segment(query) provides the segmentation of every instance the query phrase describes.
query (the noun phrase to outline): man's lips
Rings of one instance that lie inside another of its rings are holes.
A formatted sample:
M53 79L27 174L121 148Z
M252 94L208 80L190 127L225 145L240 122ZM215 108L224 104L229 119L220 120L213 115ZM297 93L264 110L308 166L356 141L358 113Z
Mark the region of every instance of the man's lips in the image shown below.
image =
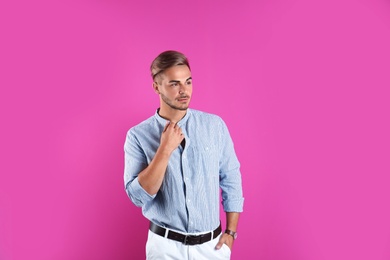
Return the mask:
M187 96L185 97L181 97L177 99L177 100L181 102L186 101L190 98Z

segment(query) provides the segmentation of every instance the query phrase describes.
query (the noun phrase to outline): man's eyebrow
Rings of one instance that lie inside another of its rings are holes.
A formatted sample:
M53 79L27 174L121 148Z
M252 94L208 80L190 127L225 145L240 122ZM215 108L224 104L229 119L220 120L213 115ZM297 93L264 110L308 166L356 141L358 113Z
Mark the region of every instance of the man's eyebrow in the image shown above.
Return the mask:
M170 80L169 83L180 83L180 80ZM185 81L192 80L192 77L190 77L185 80Z
M170 80L169 83L180 83L180 81L178 80Z

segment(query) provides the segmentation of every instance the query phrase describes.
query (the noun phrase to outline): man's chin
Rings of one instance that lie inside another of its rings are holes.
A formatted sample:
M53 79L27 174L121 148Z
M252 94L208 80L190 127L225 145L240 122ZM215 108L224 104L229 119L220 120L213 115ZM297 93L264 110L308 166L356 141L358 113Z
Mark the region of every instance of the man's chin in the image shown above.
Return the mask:
M177 104L177 105L166 103L167 105L173 109L182 111L186 111L189 107L189 103L183 104Z
M189 105L190 104L186 104L184 105L176 106L176 109L179 110L184 111L188 109Z

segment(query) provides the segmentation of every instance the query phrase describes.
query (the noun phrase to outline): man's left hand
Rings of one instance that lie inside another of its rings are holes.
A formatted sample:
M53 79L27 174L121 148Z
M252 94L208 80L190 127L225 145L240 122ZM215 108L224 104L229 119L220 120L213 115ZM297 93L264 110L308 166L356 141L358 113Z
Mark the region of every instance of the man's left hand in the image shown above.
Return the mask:
M218 250L223 246L221 245L226 244L230 249L232 252L232 249L234 241L233 237L230 235L225 233L224 232L221 236L219 241L215 248L217 250Z

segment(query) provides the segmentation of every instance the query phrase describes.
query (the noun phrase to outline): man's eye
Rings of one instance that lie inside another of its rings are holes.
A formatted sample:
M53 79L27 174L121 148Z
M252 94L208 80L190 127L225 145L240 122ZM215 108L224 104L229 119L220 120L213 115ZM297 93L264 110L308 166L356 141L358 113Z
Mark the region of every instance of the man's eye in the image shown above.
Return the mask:
M186 85L192 85L192 81L188 81L187 80Z
M178 86L178 83L172 83L171 86L174 87Z

